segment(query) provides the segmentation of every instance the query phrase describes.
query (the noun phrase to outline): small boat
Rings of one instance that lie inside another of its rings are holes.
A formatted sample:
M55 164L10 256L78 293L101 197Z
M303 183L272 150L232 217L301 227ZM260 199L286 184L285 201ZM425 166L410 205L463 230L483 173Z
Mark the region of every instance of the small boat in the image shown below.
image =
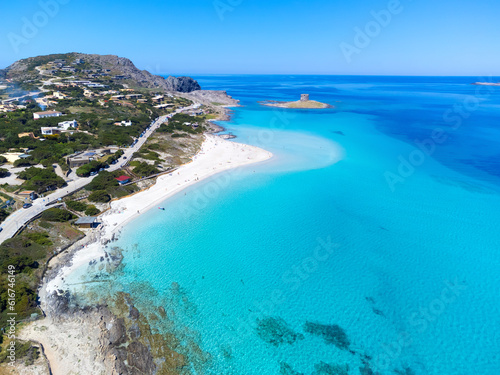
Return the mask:
M164 207L158 207L158 209L162 210L166 210L165 209Z

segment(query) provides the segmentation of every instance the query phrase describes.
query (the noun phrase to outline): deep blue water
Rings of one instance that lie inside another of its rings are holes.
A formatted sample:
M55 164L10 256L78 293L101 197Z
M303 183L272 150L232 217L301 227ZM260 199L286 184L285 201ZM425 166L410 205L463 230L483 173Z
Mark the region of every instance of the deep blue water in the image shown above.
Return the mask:
M499 89L469 85L484 78L471 77L208 76L196 77L204 89L225 89L244 106L236 109L231 122L222 124L239 137L237 141L253 144L273 152L275 157L268 162L219 175L189 188L186 194L165 201L166 212L150 211L128 226L116 244L124 249L124 268L115 273L112 289L130 292L142 310L166 307L170 323L152 322L158 332L175 332L192 361L193 374L295 374L341 374L347 365L349 374L401 374L500 374L500 258L498 253L500 246L500 158ZM330 103L337 108L324 110L282 110L259 106L257 100L293 100L308 92L312 99ZM193 341L210 355L202 358L188 347Z
M498 184L500 175L500 152L498 148L498 142L500 138L500 127L497 122L500 115L500 87L483 87L470 84L474 82L499 82L500 77L431 77L339 76L202 76L197 78L205 89L225 89L239 99L247 106L254 106L256 98L294 100L300 92L310 93L312 97L338 106L338 111L363 114L372 116L378 130L385 134L411 144L429 138L435 128L442 128L447 131L447 141L435 150L432 157L451 168L474 177Z

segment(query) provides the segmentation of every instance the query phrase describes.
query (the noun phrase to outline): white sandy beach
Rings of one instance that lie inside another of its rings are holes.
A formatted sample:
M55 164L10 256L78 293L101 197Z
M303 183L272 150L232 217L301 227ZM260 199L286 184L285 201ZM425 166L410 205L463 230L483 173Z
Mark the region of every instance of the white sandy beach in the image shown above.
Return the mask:
M173 173L160 176L150 189L111 203L111 208L99 217L100 227L91 231L85 239L73 246L82 247L74 255L70 264L62 268L54 279L47 280L40 291L42 308L46 310L44 295L60 289L64 289L64 280L76 269L103 255L104 244L114 239L118 231L126 224L151 208L156 208L164 201L189 186L216 174L231 169L254 163L262 162L271 158L271 153L256 147L228 141L213 135L207 135L200 151L190 163L182 166ZM102 367L94 362L99 345L97 332L91 333L91 326L97 322L66 322L52 322L50 316L43 320L34 322L20 332L20 337L35 340L43 344L54 375L74 374L75 359L80 359L79 373L100 373ZM51 264L58 261L57 256ZM168 210L168 203L164 206Z
M272 153L256 147L224 140L217 136L207 135L200 151L194 158L192 162L182 166L173 173L160 176L157 180L156 184L147 190L111 203L111 208L99 217L100 226L95 240L74 255L71 265L62 269L58 276L49 282L46 287L46 291L51 293L61 287L65 277L75 269L103 255L102 244L112 240L123 226L143 213L153 208L157 208L162 202L189 186L223 171L266 160L272 157Z

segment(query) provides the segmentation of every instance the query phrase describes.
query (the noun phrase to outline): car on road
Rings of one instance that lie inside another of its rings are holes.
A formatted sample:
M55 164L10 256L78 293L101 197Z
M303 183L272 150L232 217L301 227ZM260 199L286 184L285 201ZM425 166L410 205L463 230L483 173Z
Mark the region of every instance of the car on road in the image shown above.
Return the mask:
M3 230L3 229L4 228L0 227L0 232L4 231Z
M31 203L25 203L23 206L24 209L27 209L33 206L32 205Z

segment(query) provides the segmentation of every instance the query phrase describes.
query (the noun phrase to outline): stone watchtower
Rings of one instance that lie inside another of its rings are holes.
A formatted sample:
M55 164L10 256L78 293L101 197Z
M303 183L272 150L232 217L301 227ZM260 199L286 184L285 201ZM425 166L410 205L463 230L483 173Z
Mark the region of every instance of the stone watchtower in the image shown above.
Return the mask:
M309 101L309 94L302 94L301 97L301 101Z

